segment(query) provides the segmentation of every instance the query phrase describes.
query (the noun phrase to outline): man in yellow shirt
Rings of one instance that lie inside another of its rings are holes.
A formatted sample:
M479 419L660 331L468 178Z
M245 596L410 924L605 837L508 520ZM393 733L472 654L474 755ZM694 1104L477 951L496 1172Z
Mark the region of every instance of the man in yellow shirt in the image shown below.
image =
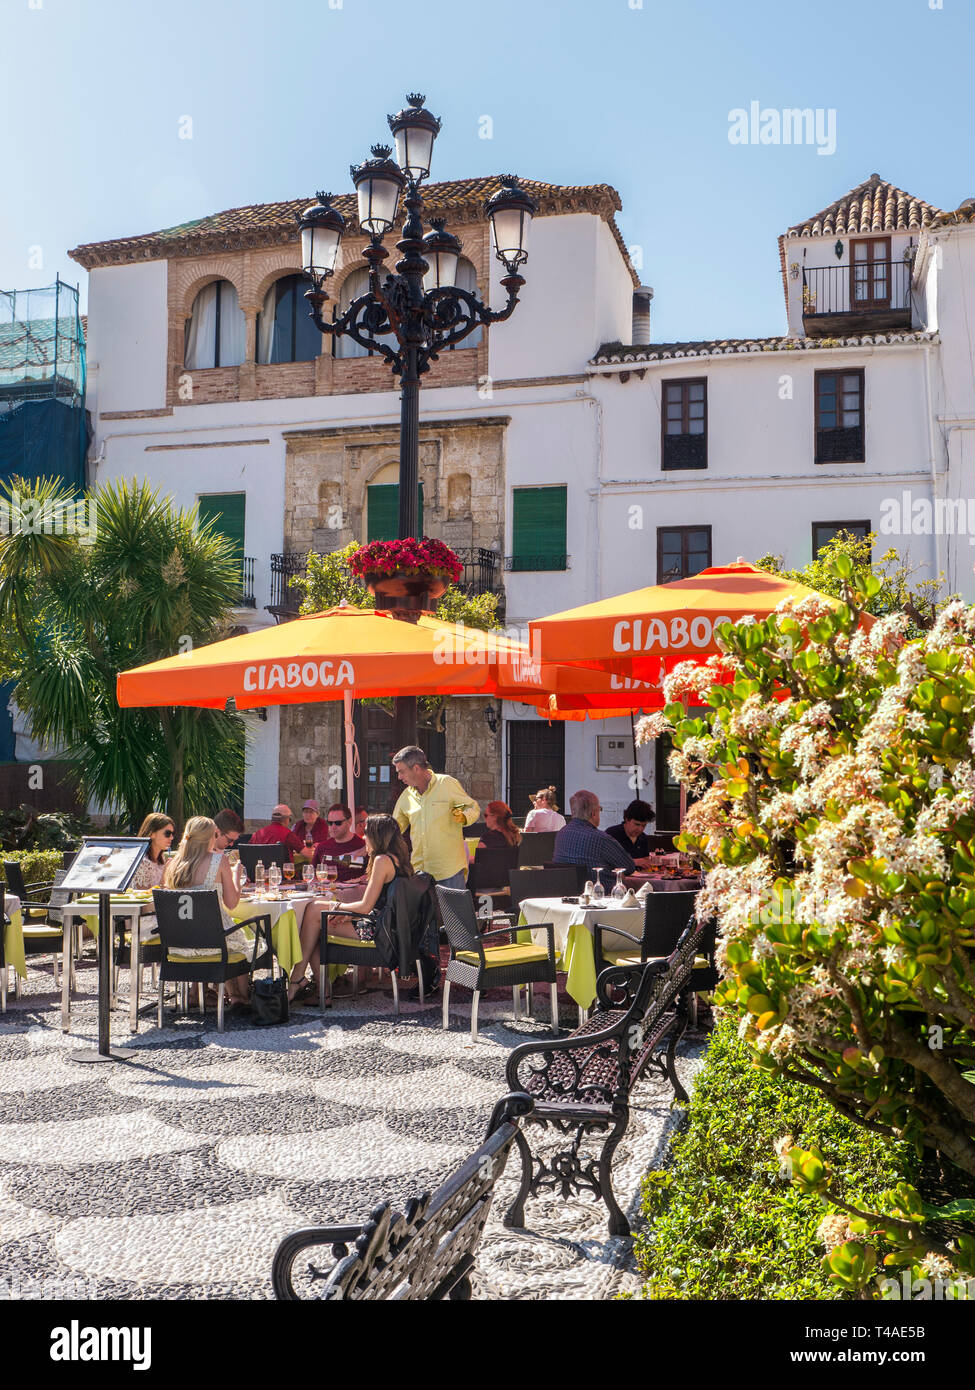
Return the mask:
M468 862L462 829L478 820L480 808L453 777L432 771L421 748L408 745L393 756L392 762L404 789L395 806L393 814L401 829L409 832L412 846L412 864L416 870L429 873L437 883L453 888L463 888L466 882ZM434 936L426 945L434 961L439 961L439 942Z

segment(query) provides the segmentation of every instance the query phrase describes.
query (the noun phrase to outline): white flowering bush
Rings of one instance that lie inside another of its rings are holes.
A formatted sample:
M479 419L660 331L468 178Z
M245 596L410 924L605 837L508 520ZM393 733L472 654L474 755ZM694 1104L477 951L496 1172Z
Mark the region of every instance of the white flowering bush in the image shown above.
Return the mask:
M975 1177L975 608L950 602L921 640L907 641L907 617L889 613L865 629L858 620L881 583L837 554L834 573L847 587L838 606L818 597L781 605L772 618L723 627L724 653L702 666L682 665L664 683L668 707L638 724L638 742L672 733L672 769L698 798L688 810L680 847L699 856L708 873L697 908L719 920L720 1005L738 1013L740 1034L760 1067L816 1088L841 1112L875 1131L906 1140ZM935 1212L910 1189L878 1214L849 1211L856 1240L841 1243L832 1256L855 1284L871 1275L870 1221L902 1246L889 1260L912 1264L934 1255L964 1274L975 1272L975 1239L938 1222L970 1218L975 1202L963 1200ZM794 1181L830 1199L828 1166L822 1156L796 1151ZM709 704L707 717L689 717L685 706Z

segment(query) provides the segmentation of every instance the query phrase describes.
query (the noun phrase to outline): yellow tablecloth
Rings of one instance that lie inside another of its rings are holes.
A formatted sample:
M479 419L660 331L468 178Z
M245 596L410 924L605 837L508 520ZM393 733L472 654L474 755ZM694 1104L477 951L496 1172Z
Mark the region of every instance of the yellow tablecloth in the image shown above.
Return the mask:
M22 915L19 897L8 893L5 896L5 911L11 920L4 930L4 958L7 965L12 965L21 979L26 979L26 964L24 948Z
M269 914L272 920L271 933L273 950L283 970L289 973L302 957L299 920L310 898L299 898L293 906L286 902L276 901L268 902L251 897L240 901L230 914L234 921L241 924L250 937L254 934L246 927L247 919Z
M535 898L522 901L518 925L530 928L535 924L551 922L555 928L554 937L561 968L566 972L566 992L581 1008L588 1009L593 1003L596 993L596 974L592 932L593 925L616 926L629 934L639 937L643 928L644 908L620 908L605 904L595 908L563 903L559 898ZM536 945L544 944L545 934L540 931L535 935L529 930L518 933L518 940L533 940ZM606 943L630 948L633 944L621 938L614 944L611 938Z
M242 925L249 936L254 934L246 928L247 919L267 914L272 918L272 948L283 969L289 972L301 958L300 934L298 916L303 914L307 899L298 901L298 911L287 902L266 902L250 897L240 901L230 914L234 921ZM111 898L111 911L117 915L134 912L137 907L152 910L152 899L120 894ZM89 898L81 898L70 904L70 910L83 917L90 930L97 935L98 923L98 902Z

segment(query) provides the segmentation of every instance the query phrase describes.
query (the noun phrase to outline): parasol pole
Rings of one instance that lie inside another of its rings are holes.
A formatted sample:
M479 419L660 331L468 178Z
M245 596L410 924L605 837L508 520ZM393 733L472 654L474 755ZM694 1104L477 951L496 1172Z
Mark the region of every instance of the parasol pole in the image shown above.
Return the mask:
M346 780L346 799L351 811L354 830L356 809L355 802L355 780L359 767L358 751L355 744L353 714L353 699L351 691L345 690L343 694L344 737Z

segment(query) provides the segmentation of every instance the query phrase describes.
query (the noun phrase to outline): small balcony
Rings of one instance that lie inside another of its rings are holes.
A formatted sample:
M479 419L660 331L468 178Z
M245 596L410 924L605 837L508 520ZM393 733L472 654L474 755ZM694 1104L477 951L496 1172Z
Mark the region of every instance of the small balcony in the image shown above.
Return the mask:
M273 554L270 558L271 584L271 602L267 609L279 622L298 616L304 592L296 582L304 577L307 566L307 552L286 554ZM498 613L502 621L504 616L504 594L502 578L501 557L493 551L482 547L454 549L465 568L457 586L469 594L493 593L499 598Z
M911 328L911 293L912 263L905 261L876 260L845 265L804 268L802 282L804 331L811 337L841 337L850 333L893 331Z
M254 580L255 562L254 557L243 557L241 561L241 578L240 591L234 606L239 607L256 608Z

